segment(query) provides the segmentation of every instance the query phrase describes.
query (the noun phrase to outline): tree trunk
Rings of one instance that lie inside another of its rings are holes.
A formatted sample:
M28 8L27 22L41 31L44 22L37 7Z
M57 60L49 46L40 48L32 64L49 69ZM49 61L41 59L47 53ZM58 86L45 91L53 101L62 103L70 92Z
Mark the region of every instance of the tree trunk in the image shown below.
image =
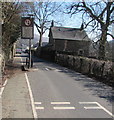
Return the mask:
M39 44L38 47L40 48L42 45L42 31L40 34Z
M106 47L107 35L107 29L105 25L104 24L101 28L102 30L100 31L102 31L100 40L99 45L99 52L98 57L100 60L104 60L105 58Z
M41 26L41 30L40 35L39 43L38 47L40 48L42 46L42 42L43 32L43 26Z
M43 29L41 29L40 37L38 47L38 55L40 58L41 52L42 40L43 33Z

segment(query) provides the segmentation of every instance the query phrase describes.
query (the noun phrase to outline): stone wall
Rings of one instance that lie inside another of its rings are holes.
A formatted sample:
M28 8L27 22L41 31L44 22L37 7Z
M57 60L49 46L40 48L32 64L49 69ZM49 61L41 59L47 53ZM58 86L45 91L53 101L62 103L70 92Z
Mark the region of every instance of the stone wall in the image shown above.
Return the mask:
M55 61L59 64L63 66L67 67L74 70L78 72L81 72L82 74L86 74L93 77L98 78L98 79L111 85L113 85L114 81L114 65L112 65L113 63L109 61L100 61L96 59L94 59L83 57L69 55L61 54L56 54Z

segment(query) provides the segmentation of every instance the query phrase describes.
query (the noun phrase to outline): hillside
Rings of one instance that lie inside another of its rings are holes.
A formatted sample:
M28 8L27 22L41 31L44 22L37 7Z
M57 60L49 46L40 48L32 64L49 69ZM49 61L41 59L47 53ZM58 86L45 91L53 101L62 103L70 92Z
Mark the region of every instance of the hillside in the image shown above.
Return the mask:
M21 48L19 47L21 47L25 48L29 46L29 39L22 39L20 38L17 42L17 47ZM39 39L39 35L35 34L34 38L35 39L31 40L31 44L33 45L38 43ZM42 43L46 43L44 44L48 43L48 38L47 37L43 37Z

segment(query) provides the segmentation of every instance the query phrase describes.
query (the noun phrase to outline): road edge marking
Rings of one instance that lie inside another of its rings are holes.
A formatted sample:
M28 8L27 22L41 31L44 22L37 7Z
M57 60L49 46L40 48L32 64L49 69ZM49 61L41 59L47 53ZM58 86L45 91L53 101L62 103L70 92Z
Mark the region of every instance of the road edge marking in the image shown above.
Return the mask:
M20 59L21 57L21 63L23 66L23 61L21 56Z
M31 102L32 109L34 118L35 119L39 118L37 117L37 113L35 107L34 100L31 87L30 88L30 84L28 78L27 73L25 73L25 76L28 88Z
M2 87L1 86L0 95L0 99L2 95L6 85L8 81L7 79L6 79Z

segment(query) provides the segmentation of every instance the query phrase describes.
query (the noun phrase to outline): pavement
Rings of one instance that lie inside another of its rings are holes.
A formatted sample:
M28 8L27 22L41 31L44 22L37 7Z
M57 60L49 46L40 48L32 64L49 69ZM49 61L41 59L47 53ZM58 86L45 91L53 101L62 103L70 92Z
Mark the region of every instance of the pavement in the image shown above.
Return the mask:
M2 101L1 100L2 104L2 118L22 118L20 119L25 118L31 118L31 120L33 119L33 115L31 103L30 98L29 92L27 84L25 75L25 71L21 71L23 72L16 73L9 79L8 80L7 85L6 85L4 90L2 94L2 99L1 97ZM21 64L22 66L21 59L18 55L16 58L15 56L14 63L18 65L19 69L21 69Z

